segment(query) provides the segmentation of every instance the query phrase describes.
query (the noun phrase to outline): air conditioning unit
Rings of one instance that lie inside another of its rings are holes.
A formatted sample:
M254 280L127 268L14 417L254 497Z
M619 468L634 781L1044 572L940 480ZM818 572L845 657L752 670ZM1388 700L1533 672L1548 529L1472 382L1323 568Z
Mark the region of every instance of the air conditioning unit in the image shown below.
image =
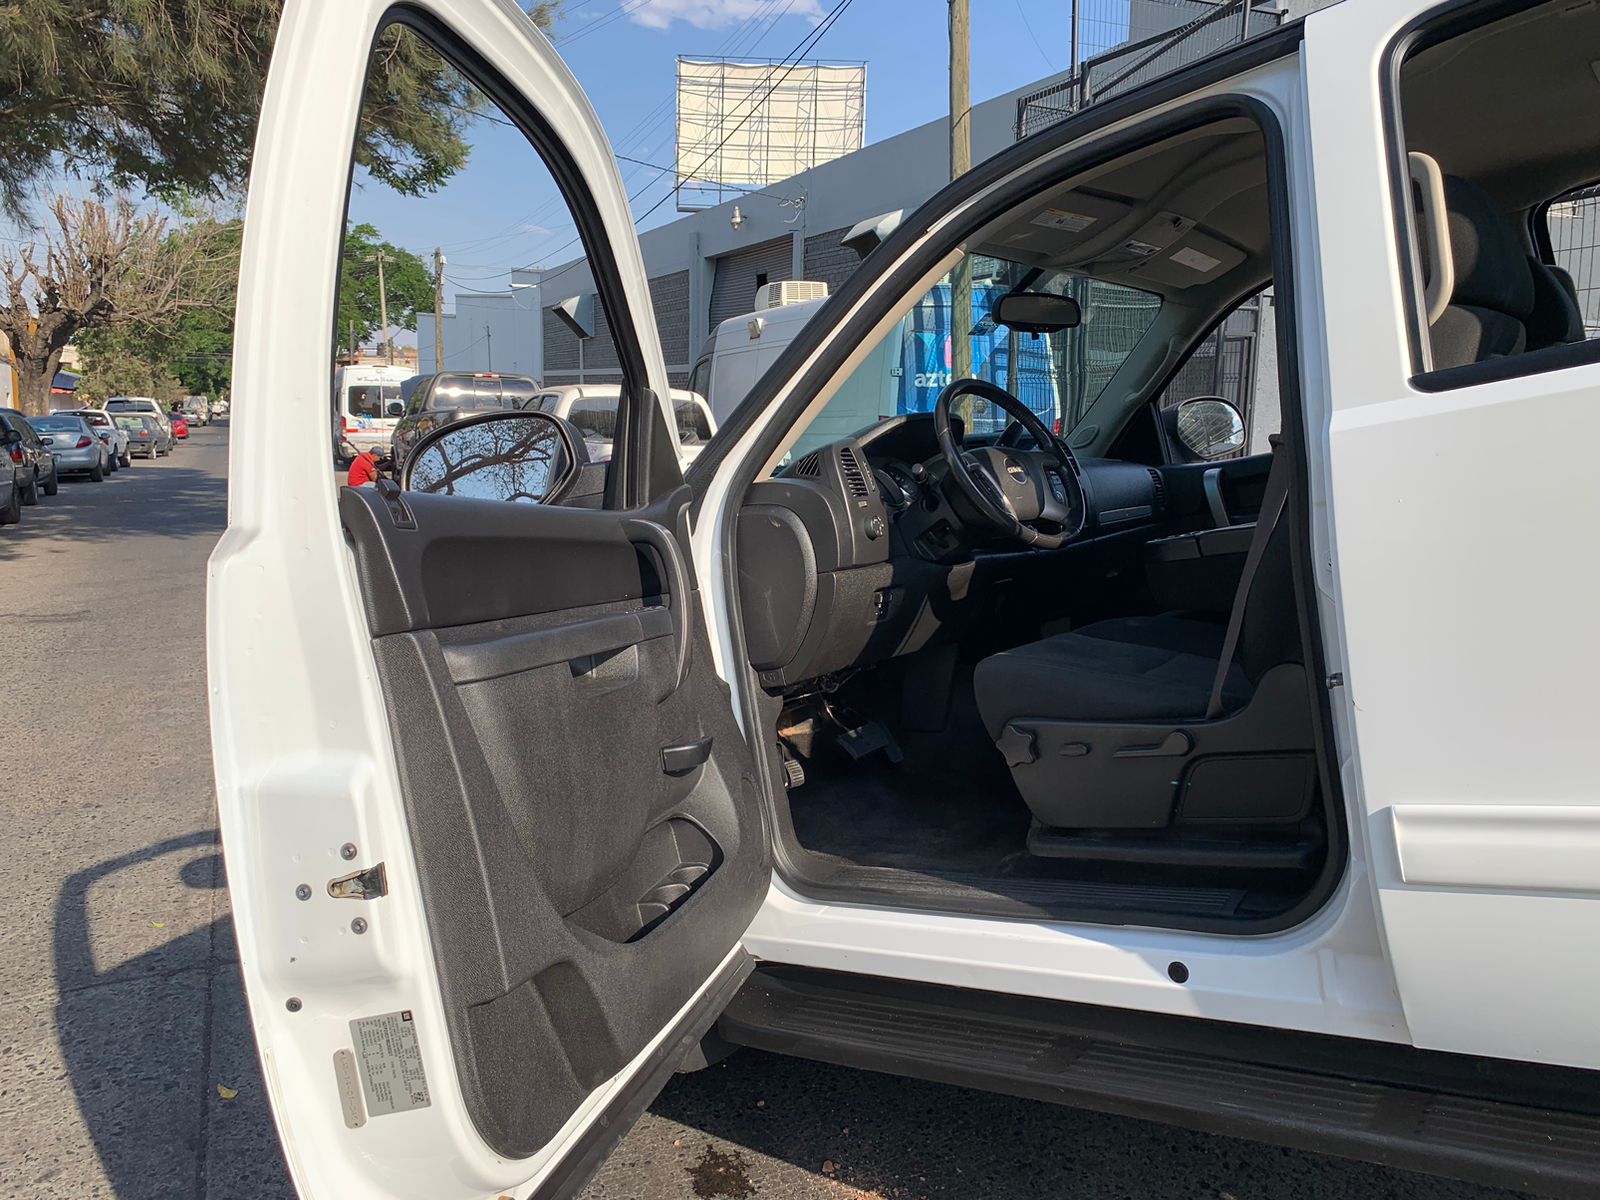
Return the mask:
M755 309L759 310L780 307L825 298L828 294L828 285L824 282L797 280L788 280L764 284L756 290Z

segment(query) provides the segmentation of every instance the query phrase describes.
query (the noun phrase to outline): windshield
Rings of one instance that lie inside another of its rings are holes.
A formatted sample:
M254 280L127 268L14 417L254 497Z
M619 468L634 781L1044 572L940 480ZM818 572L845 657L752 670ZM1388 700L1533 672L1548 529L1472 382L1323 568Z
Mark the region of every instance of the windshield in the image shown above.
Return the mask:
M1161 306L1160 296L1090 278L975 254L964 261L970 270L970 304L963 332L968 361L958 363L952 327L952 279L948 275L927 291L837 392L789 452L790 459L896 415L931 412L941 391L960 373L997 384L1016 396L1058 434L1070 432L1131 354L1153 322ZM989 313L1002 295L1018 289L1069 296L1077 300L1084 316L1079 326L1044 335L1017 333L997 324ZM981 437L998 435L1010 421L1003 410L969 396L958 401L953 411L964 419L969 434Z
M135 432L142 432L145 426L142 418L134 417L117 417L114 422L120 427Z

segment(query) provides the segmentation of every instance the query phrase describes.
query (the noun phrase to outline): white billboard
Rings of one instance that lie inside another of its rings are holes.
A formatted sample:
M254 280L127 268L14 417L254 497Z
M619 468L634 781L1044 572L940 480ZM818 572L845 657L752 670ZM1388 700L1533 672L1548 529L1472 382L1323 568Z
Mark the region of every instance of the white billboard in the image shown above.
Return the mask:
M679 57L678 62L676 164L679 210L713 206L742 189L768 185L861 148L864 143L866 64L753 62Z

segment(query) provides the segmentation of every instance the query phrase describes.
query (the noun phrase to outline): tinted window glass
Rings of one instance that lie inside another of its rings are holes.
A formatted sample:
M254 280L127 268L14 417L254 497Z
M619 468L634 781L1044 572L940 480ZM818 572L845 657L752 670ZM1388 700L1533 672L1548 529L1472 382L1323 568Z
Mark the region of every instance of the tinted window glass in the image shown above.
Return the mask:
M357 384L347 388L347 410L350 415L368 418L379 418L386 416L386 407L389 402L400 400L400 384Z
M42 417L37 419L32 423L39 432L49 433L83 432L83 422L77 418L49 417Z
M711 431L705 410L697 403L690 401L677 401L674 406L678 434L681 444L698 444L707 441L711 436Z
M586 439L613 440L615 433L618 399L614 397L601 399L586 399L575 403L568 418L582 432Z

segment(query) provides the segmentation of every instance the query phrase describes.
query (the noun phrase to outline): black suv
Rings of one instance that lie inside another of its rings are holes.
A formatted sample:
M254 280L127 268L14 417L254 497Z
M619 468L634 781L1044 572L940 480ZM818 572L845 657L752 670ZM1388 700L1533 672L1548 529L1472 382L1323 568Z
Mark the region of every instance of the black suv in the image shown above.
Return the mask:
M398 473L411 449L418 439L432 430L478 411L494 409L516 409L526 407L540 388L538 382L528 376L477 372L445 372L406 380L400 387L406 410L391 434L394 469Z
M0 471L8 467L13 469L21 504L32 505L38 502L40 491L47 496L55 496L58 490L58 475L55 458L19 410L0 407Z

